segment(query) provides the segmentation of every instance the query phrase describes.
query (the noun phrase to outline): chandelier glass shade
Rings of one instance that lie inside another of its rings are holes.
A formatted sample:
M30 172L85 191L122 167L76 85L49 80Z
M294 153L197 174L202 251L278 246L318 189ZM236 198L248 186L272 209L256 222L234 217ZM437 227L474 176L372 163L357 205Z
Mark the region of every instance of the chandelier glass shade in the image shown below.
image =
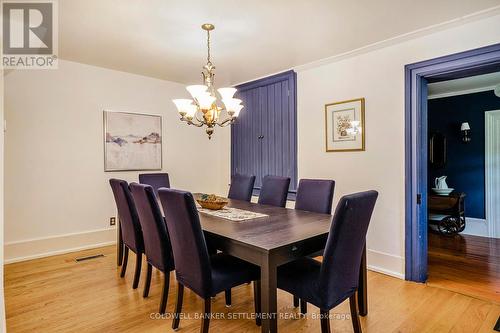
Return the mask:
M231 87L215 89L214 85L215 67L211 61L210 46L210 33L215 27L211 24L203 24L201 28L207 32L207 62L202 71L203 85L192 85L185 87L193 99L174 99L173 102L176 106L181 120L189 125L193 125L197 127L206 127L206 132L210 140L216 126L224 127L233 123L239 115L240 111L244 107L241 100L233 97L238 90Z

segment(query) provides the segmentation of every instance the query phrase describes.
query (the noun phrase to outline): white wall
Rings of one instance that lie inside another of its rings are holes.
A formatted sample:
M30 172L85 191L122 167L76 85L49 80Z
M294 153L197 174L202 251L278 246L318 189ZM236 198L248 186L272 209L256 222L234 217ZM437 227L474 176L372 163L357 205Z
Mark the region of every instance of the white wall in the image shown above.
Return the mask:
M500 42L500 16L495 16L369 52L359 54L327 64L318 66L306 66L298 69L298 173L300 178L312 177L329 178L336 180L335 203L343 194L370 189L378 190L380 194L368 234L368 245L369 251L368 263L373 268L400 276L404 275L404 220L405 216L404 201L405 194L404 153L404 65L416 62ZM324 104L360 97L366 97L366 152L325 152L324 127Z
M5 254L7 262L102 244L109 244L115 240L115 229L109 226L109 217L117 214L108 180L111 176L136 182L138 172L103 172L103 109L158 114L163 116L163 170L169 173L172 186L193 191L216 192L225 191L220 174L211 172L211 168L220 168L220 128L209 142L204 130L188 126L180 122L171 99L187 96L184 86L176 83L61 60L57 70L20 70L9 73L5 79L5 114L8 129L5 138Z

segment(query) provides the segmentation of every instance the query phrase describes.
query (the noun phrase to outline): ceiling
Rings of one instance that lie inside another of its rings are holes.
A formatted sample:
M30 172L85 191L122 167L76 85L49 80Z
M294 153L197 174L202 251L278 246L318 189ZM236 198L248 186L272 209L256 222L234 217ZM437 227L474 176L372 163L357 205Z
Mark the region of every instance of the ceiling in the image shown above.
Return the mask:
M215 65L218 84L238 83L348 51L422 28L500 5L500 0L379 0L375 1L363 0L275 0L271 1L207 0L59 0L59 58L184 83L199 83L200 73L206 57L206 36L199 26L207 22L215 24L216 28L213 33L212 58Z
M436 98L457 95L488 90L493 90L495 86L500 85L500 72L496 72L492 73L479 75L441 82L431 83L428 86L428 92L429 98Z

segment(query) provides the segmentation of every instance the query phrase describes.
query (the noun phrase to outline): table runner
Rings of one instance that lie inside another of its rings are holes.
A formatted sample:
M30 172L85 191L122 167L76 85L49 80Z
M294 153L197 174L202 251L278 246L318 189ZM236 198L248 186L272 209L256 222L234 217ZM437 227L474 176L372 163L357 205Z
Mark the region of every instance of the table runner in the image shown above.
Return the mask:
M267 217L268 215L240 209L230 207L226 207L220 210L213 210L197 207L199 212L218 217L238 222L248 220L264 217Z

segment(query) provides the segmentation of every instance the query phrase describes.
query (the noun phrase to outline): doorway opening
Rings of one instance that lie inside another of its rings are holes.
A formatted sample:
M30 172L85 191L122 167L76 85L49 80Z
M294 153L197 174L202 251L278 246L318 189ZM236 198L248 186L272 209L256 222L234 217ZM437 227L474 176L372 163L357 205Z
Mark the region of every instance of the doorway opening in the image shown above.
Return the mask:
M427 122L428 134L428 259L428 284L481 298L500 302L500 237L497 233L500 217L498 216L500 199L500 155L500 71L491 73L432 83L428 84Z
M428 203L430 190L428 165L429 157L428 94L429 84L496 72L500 71L500 43L490 46L408 65L405 68L405 154L406 184L405 209L406 213L405 230L405 276L408 281L426 282L428 277L428 231L429 207ZM439 150L439 144L433 148ZM472 127L470 133L474 133Z

